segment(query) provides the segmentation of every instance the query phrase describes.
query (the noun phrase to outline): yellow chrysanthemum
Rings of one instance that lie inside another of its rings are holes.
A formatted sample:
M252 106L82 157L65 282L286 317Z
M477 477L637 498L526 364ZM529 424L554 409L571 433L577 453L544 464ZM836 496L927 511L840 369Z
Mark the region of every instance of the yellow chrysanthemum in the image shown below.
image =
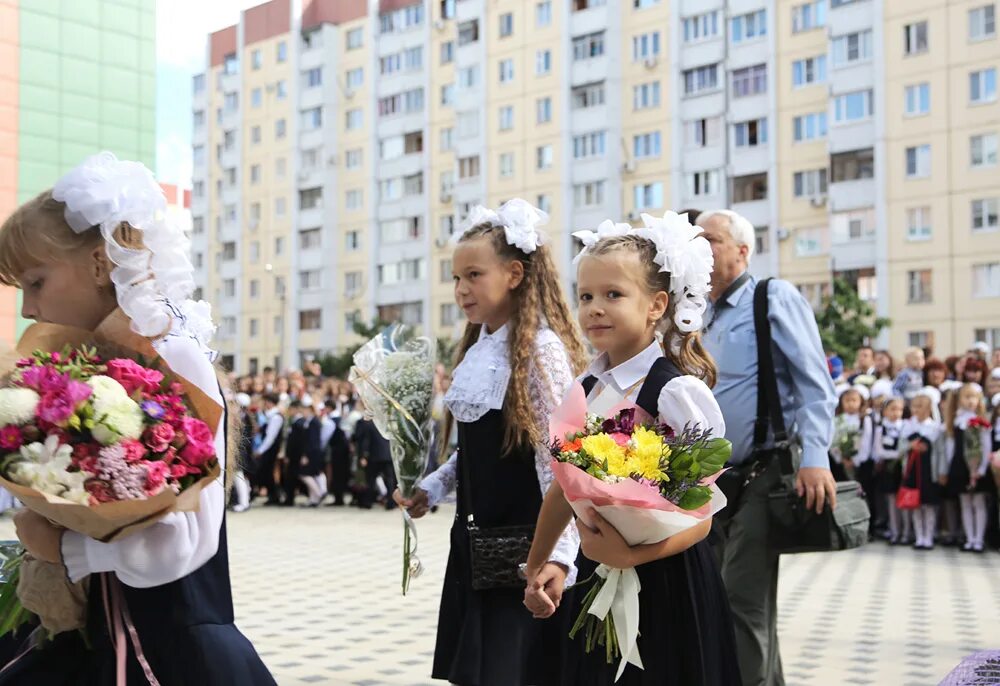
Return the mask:
M628 456L630 472L639 474L644 477L653 480L666 481L667 477L660 468L660 463L665 451L661 437L657 433L643 427L637 427L633 433L632 437L635 448Z
M599 464L608 463L608 474L619 476L629 476L625 464L625 451L612 437L604 432L581 439L581 448Z

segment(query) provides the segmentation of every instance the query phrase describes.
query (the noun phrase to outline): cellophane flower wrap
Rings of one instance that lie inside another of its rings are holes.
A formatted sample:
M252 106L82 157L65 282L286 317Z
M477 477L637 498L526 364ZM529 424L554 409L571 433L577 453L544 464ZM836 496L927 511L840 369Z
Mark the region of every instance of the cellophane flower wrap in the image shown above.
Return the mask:
M964 448L964 456L971 474L976 474L982 460L984 440L989 441L992 427L989 421L981 417L975 416L969 420L966 431L963 432Z
M396 323L363 345L355 354L350 378L380 433L389 441L393 465L399 489L403 497L409 499L415 492L427 470L434 430L433 408L434 344L427 338L414 336L408 327ZM417 538L415 526L409 514L403 508L404 528L402 591L406 595L411 578L418 576L423 569L416 554Z
M726 499L715 483L731 453L731 444L725 439L711 436L711 430L688 424L679 435L632 403L622 402L608 411L606 417L589 414L583 387L576 383L549 420L553 471L571 507L584 524L594 527L589 513L592 508L617 529L630 546L658 543L701 523L726 506ZM628 662L643 668L637 645L640 583L635 569L615 569L600 564L595 583L584 598L582 610L571 631L571 639L582 631L587 652L602 647L609 663L622 656L616 679L620 678Z
M131 332L127 319L118 312L93 333L51 324L35 324L26 331L17 348L22 357L6 376L0 389L0 485L10 491L22 504L57 525L103 542L120 539L150 526L172 511L197 511L201 490L218 478L221 471L214 441L223 409L190 382L174 374L145 338ZM0 635L17 629L34 611L51 633L70 629L65 618L85 597L78 585L38 588L51 575L34 567L46 565L22 552L8 556L0 588Z

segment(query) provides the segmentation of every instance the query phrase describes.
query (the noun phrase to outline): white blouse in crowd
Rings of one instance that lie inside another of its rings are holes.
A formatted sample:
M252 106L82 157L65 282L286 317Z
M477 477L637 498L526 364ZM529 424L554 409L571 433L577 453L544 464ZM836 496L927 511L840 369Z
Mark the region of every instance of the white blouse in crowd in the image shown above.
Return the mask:
M509 328L505 325L489 335L484 326L478 341L470 347L462 361L453 372L451 385L445 396L445 403L457 421L464 423L475 422L490 411L502 409L511 373L508 346ZM549 418L553 410L565 395L573 381L572 366L562 341L549 328L541 328L536 335L535 350L528 376L530 400L535 421L544 440L535 447L535 469L543 497L553 482L550 450L547 443ZM457 477L457 453L421 482L420 487L427 492L430 506L437 504L456 488ZM549 561L564 565L568 570L566 585L575 583L577 571L575 565L579 547L579 534L572 522L561 535ZM495 440L502 441L502 435Z
M874 457L875 461L884 461L898 459L902 456L902 450L905 442L903 432L904 420L900 419L893 421L884 420L875 428L873 443Z
M75 582L92 573L113 572L124 584L139 588L154 587L175 581L195 571L217 553L224 512L225 493L224 484L226 450L224 414L216 433L215 444L222 471L219 478L201 491L199 511L170 513L146 529L111 543L104 543L72 531L65 531L62 540L62 557L70 579ZM191 382L217 403L224 405L212 359L215 354L186 330L182 321L175 319L173 328L166 336L153 342L154 348L173 371Z
M701 379L687 375L673 378L661 389L657 404L659 420L672 428L675 432L680 433L687 424L697 424L703 429L711 429L714 437L724 437L726 429L724 419L719 405L708 386ZM593 412L600 414L616 404L617 398L635 402L647 375L654 362L664 355L659 340L655 340L650 345L637 355L611 369L607 354L601 353L579 379L594 376L598 380L588 395L588 408Z
M941 476L947 475L949 466L943 441L944 433L944 425L938 420L931 418L921 421L914 417L905 421L902 432L903 437L906 444L903 451L904 455L909 453L909 438L917 433L931 444L931 466L932 475L935 479Z
M989 468L992 451L992 437L990 429L980 429L980 438L981 451L979 469L977 470L978 476L984 476ZM963 431L968 431L968 424L977 414L963 409L956 414L954 421L954 427ZM947 458L949 465L954 457L956 450L956 444L954 436L949 436L946 442ZM967 454L964 459L972 459Z

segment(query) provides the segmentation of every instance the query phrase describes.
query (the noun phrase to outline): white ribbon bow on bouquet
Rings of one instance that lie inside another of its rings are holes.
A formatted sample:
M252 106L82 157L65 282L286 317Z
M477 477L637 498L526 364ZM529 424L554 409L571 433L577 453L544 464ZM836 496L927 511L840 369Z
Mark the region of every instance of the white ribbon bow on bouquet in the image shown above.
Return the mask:
M490 223L504 227L507 243L516 247L525 254L531 254L546 241L536 227L548 223L549 214L520 198L514 198L503 204L495 211L480 205L473 207L461 228L453 237L452 241L456 242L472 228L485 223Z
M615 680L620 679L626 667L630 663L640 669L644 669L637 644L639 633L639 594L642 586L635 568L619 569L600 564L596 570L596 574L606 580L595 597L588 612L603 621L610 610L614 623L615 631L622 657Z

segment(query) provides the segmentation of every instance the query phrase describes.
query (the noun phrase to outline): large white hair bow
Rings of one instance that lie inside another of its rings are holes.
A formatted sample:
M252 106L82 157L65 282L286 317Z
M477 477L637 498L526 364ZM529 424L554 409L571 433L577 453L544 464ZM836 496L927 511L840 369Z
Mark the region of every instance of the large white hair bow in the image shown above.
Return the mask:
M707 297L711 289L710 280L714 265L714 259L710 244L701 234L702 228L691 225L686 216L669 211L661 218L642 213L644 226L636 230L636 234L653 242L657 250L655 260L663 272L669 272L671 278L670 289L675 301L674 323L680 331L687 333L702 330L703 316L707 306Z
M452 239L455 243L472 228L485 223L490 223L504 227L507 243L516 247L525 254L532 254L539 246L544 244L544 237L536 228L549 222L549 214L520 198L513 198L494 211L481 205L474 206L460 229Z
M175 320L182 319L187 330L206 345L214 330L208 303L189 300L194 290L193 268L188 256L189 242L180 227L166 219L166 198L150 170L139 162L121 161L105 150L88 158L57 181L52 190L53 198L66 204L65 219L73 232L80 233L98 226L105 240L109 259L115 265L111 274L119 304L131 320L133 330L143 336L154 337L168 332ZM141 233L143 247L138 249L121 245L115 237L116 230L123 221Z
M571 235L581 241L583 247L573 260L573 266L577 266L581 259L602 239L627 235L634 230L630 223L615 222L611 219L607 219L598 226L596 231L584 230L575 232Z

